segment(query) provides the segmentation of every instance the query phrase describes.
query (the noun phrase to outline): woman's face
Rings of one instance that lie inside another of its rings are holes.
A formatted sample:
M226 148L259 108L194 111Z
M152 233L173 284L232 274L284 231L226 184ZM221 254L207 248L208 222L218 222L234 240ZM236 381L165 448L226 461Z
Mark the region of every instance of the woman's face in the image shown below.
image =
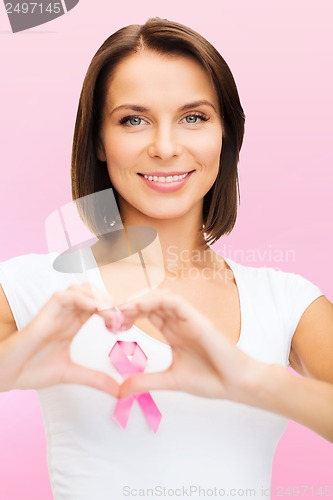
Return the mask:
M106 161L110 179L119 196L119 207L123 218L127 221L137 220L138 215L160 219L169 219L183 216L190 213L201 219L203 198L213 184L217 176L222 145L222 125L220 117L218 100L213 86L207 74L197 62L184 56L171 56L159 55L151 51L145 51L128 57L120 63L109 81L100 133L100 145L96 156L102 161Z

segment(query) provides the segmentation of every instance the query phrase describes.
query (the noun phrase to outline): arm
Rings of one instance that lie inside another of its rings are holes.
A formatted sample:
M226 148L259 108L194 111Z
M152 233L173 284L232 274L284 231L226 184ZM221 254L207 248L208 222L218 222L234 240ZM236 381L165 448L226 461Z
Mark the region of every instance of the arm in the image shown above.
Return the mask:
M153 389L180 390L207 397L227 399L276 413L292 419L308 427L333 443L333 385L327 375L332 373L327 364L325 369L316 368L320 371L323 381L303 376L298 378L279 365L270 365L255 360L248 356L235 346L201 314L182 298L170 293L155 291L145 297L130 304L122 309L124 317L121 329L128 329L138 316L147 316L154 325L159 329L170 344L173 351L173 362L167 370L161 373L149 373L136 375L126 380L120 388L120 395L123 397L135 392L142 392ZM323 326L321 318L325 316L325 323L329 328L325 337L328 342L321 350L317 344L318 352L316 356L323 355L322 350L329 347L332 358L333 346L333 337L332 304L324 302L321 298L314 302L304 314L298 327L295 342L299 342L300 332L313 338L316 332L309 332L308 317L314 313L314 308L319 307L317 318L316 331ZM312 367L322 364L317 356L310 362ZM303 354L302 363L306 360ZM314 305L321 302L322 306Z
M17 329L16 323L11 310L5 294L0 284L0 342L14 333Z
M108 329L110 317L111 298L98 290L93 291L90 285L71 286L67 290L55 293L31 322L19 332L17 332L12 314L2 291L0 315L0 392L15 389L36 389L58 384L70 383L75 384L84 384L114 395L118 393L118 384L110 377L103 373L72 363L70 356L70 345L73 338L84 323L94 314L99 314L104 320ZM96 307L96 297L100 304L104 304L104 309Z

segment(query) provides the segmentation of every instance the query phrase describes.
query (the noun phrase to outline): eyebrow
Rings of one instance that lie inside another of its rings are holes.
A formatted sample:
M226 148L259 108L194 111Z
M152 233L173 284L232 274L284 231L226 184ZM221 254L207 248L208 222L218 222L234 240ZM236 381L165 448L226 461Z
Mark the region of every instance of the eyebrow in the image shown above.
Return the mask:
M184 111L198 107L203 105L210 106L216 113L216 109L215 107L210 101L206 100L199 100L192 102L184 105L179 108L178 111ZM132 104L125 104L118 106L112 110L109 114L110 116L115 112L122 109L126 109L134 111L143 113L145 112L149 112L149 108Z

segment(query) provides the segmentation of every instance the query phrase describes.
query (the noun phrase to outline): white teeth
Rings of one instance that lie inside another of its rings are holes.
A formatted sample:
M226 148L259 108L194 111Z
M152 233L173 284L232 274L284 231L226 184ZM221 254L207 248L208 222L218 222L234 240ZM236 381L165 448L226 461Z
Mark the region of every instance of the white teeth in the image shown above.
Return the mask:
M163 183L166 182L168 183L178 181L183 179L188 175L188 171L187 173L181 175L169 176L166 177L162 176L160 177L156 176L152 176L144 175L144 179L145 178L150 181L161 182Z

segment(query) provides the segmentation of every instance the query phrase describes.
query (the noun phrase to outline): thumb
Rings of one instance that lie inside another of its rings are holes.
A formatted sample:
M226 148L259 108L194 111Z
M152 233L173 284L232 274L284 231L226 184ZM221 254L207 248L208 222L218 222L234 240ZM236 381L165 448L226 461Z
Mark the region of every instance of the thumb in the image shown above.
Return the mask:
M65 374L61 383L76 384L89 386L96 389L107 393L117 397L119 396L119 384L111 377L104 373L94 370L75 364L71 364L69 368L67 369Z
M132 376L128 378L120 385L119 390L118 397L123 398L136 393L141 393L159 389L164 390L172 390L174 386L173 379L169 370L161 372L137 374Z

